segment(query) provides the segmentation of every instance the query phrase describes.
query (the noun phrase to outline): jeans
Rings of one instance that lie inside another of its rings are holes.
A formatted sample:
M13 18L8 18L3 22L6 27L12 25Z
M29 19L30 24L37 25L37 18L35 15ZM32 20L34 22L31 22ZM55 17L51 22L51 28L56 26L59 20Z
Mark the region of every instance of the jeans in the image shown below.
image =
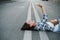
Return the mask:
M57 27L59 28L55 31L52 32L60 33L60 18L58 21L59 23Z
M58 25L58 30L56 32L60 33L60 22Z

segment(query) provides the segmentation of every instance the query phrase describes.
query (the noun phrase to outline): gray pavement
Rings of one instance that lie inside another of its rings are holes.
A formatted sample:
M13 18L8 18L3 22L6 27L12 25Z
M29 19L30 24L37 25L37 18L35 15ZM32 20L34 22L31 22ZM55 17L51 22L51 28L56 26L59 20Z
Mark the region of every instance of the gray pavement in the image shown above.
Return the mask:
M26 21L27 13L28 8L29 4L28 2L21 3L19 2L14 2L12 3L8 3L0 5L0 40L22 40L23 38L23 36L24 32L19 30L25 21Z
M27 19L27 15L28 11L29 3L28 1L22 1L20 2L12 2L0 4L0 40L23 40L24 33L25 32L20 30L20 29L26 20ZM58 18L56 19L60 18L60 4L59 3L47 2L42 2L46 8L45 8L49 17L47 18L52 19ZM46 32L48 36L49 40L60 40L60 33ZM40 40L39 33L38 31L32 31L32 40ZM35 5L34 5L36 9L39 14L40 18L42 14L41 13L39 8ZM32 12L32 20L35 20L34 14L33 13L34 13L32 8L31 7L32 11L31 9Z

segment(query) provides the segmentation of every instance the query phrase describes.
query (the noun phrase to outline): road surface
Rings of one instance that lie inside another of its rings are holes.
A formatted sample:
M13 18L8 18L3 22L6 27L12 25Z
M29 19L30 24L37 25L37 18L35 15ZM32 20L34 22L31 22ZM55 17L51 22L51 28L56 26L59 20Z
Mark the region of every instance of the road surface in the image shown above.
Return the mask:
M22 0L24 1L20 0L20 1L14 2L0 3L0 40L60 40L60 33L47 32L43 31L21 31L20 29L24 23L24 22L28 20L32 20L39 21L37 20L41 19L42 16L40 8L35 4L39 3L42 3L44 6L47 12L49 20L52 19L58 18L56 19L60 18L60 4L55 2L49 2L37 0L38 1L32 0ZM31 4L32 2L33 4L34 5Z

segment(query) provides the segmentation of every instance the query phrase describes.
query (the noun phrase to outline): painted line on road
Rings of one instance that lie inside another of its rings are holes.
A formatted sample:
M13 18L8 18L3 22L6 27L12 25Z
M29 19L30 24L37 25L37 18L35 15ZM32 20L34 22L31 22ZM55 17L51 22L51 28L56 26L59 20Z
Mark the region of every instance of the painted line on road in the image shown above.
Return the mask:
M23 40L32 40L32 31L25 30L24 35L24 36ZM31 20L31 2L30 5L28 9L28 14L26 22L29 20ZM23 13L23 15L24 15L24 14Z
M26 30L24 34L24 36L23 40L32 40L32 33L33 32Z
M39 31L40 37L41 40L49 40L49 39L45 31ZM34 12L36 20L36 22L39 22L40 20L38 13L35 8L32 2L32 5Z
M43 40L49 40L48 36L47 36L46 32L42 31L39 32L40 36L40 39Z
M29 20L31 20L31 2L30 5L28 9L28 14L26 22Z
M35 8L32 2L32 5L34 12L36 20L37 23L38 21L39 23L40 19L38 15L38 13Z

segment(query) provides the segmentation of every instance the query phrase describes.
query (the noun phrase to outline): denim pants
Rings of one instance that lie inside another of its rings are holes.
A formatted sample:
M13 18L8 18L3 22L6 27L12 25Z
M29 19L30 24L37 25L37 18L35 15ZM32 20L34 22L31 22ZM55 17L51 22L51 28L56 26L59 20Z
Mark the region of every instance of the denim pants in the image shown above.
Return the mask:
M58 25L58 30L55 32L60 33L60 22Z
M54 32L60 33L60 18L58 21L59 23L57 27L59 28L55 31Z

